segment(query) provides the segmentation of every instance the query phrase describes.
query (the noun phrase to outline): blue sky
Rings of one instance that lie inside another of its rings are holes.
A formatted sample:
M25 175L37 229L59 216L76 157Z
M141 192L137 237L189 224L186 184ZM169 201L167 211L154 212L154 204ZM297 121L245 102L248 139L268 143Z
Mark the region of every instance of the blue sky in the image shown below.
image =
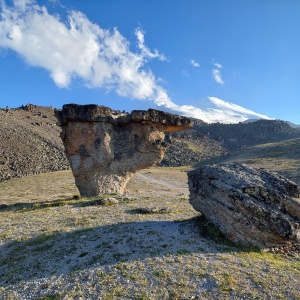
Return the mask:
M129 0L59 0L26 0L8 1L0 0L0 107L16 107L29 103L40 105L50 105L59 108L66 103L88 104L93 103L121 110L156 108L196 117L209 119L207 106L213 105L221 110L233 104L241 114L243 107L260 115L290 121L300 125L300 91L299 87L300 69L300 1L296 0Z

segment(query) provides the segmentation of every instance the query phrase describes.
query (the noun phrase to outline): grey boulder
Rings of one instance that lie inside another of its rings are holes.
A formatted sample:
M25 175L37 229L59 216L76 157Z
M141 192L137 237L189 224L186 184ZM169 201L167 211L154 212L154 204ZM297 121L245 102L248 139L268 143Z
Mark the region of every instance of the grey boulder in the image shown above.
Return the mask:
M300 242L300 188L297 184L278 174L261 169L256 169L243 164L232 163L234 164L210 165L204 166L192 171L188 172L188 179L190 194L190 202L194 209L202 214L218 228L230 240L240 244L262 248L266 248L285 245L291 241Z

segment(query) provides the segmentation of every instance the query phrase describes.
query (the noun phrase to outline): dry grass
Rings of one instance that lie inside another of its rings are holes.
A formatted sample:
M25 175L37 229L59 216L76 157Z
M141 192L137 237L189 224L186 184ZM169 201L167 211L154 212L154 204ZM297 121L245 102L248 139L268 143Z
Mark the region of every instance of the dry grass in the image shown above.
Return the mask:
M33 176L0 183L0 205L3 204L0 214L0 299L181 299L300 299L300 259L296 254L294 257L277 255L236 247L221 237L215 229L201 219L188 202L187 178L183 168L151 168L136 175L128 184L128 193L131 197L124 197L115 205L98 205L100 198L74 200L73 196L78 194L70 170Z
M221 158L215 160L215 163L227 163L234 162L245 163L251 166L259 168L264 168L278 173L289 178L299 184L300 184L300 150L300 138L291 140L280 142L264 144L245 148L240 150L233 153L228 156ZM205 164L207 162L203 162L201 165Z
M37 175L33 176L29 176L17 179L1 182L0 185L1 186L0 193L1 204L24 203L29 202L42 201L62 199L69 198L79 194L78 190L75 185L73 175L72 177L71 171L59 171L51 173L44 173Z

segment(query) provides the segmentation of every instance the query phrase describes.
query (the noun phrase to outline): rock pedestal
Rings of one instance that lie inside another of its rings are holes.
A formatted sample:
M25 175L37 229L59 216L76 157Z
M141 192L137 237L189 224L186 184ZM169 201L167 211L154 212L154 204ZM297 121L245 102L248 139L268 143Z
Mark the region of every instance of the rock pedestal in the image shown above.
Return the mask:
M237 243L261 248L265 248L284 245L292 240L300 242L300 187L293 182L275 173L260 169L255 169L242 164L205 166L188 173L190 194L190 202L194 208L202 214L214 224L229 239Z
M63 106L63 109L56 111L56 115L62 128L61 136L64 144L67 156L71 164L73 174L75 178L75 182L80 192L81 196L90 197L106 194L111 194L115 193L120 194L124 193L128 181L133 174L139 170L143 169L158 163L162 160L166 148L166 144L164 140L164 132L168 132L182 130L190 128L193 124L191 120L187 118L156 110L150 109L146 111L135 110L130 114L128 113L115 111L107 107L94 105L83 105L69 104Z

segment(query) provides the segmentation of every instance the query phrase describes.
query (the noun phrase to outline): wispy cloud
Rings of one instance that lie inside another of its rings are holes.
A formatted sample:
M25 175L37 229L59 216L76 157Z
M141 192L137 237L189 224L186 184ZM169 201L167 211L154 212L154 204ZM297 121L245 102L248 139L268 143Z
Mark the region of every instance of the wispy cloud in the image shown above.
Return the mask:
M213 75L214 80L218 83L220 84L224 84L224 82L222 78L220 70L217 69L213 69L212 73Z
M224 67L221 64L217 63L213 63L213 64L216 68L213 69L212 73L214 80L218 83L223 85L225 83L223 79L222 78L222 77L220 69Z
M190 62L192 66L196 67L200 67L200 64L194 60L192 59Z
M57 15L51 15L45 6L38 5L35 0L14 0L11 6L6 5L5 0L0 0L0 47L15 51L31 66L44 68L48 71L50 76L59 88L71 88L73 79L81 79L88 88L100 87L109 90L114 90L118 95L130 98L153 101L157 105L187 116L202 119L213 120L209 118L210 113L190 105L178 105L172 101L167 92L161 85L162 80L154 75L145 65L151 59L165 60L165 56L156 49L152 51L145 44L143 29L138 28L134 31L137 39L137 52L133 52L130 48L130 43L117 29L111 30L104 29L92 22L82 13L78 11L70 11L66 20ZM216 72L215 76L222 82L221 75ZM220 71L217 65L215 70Z
M165 60L165 56L161 54L156 50L152 51L145 45L143 29L137 28L135 32L137 42L138 52L131 51L129 42L116 28L111 31L103 28L92 22L82 13L78 11L70 11L65 21L57 15L51 15L45 6L39 6L35 0L14 0L12 6L6 5L5 1L0 0L0 47L10 49L19 54L30 66L41 67L49 71L50 76L59 88L67 88L71 86L73 79L77 78L82 79L88 88L101 87L115 91L119 96L143 100L151 100L157 105L182 114L193 117L201 117L201 110L191 106L178 105L173 102L164 88L160 86L161 80L157 79L151 70L142 67L151 59Z
M223 66L221 64L217 63L213 63L214 66L219 69L223 68Z
M166 60L166 56L164 54L160 54L157 49L154 49L154 52L150 52L152 51L145 45L144 38L144 32L142 29L138 28L135 31L135 35L136 35L138 42L138 46L142 53L145 58L157 58L162 61Z
M185 77L189 77L189 72L185 70L183 70L182 73Z
M139 51L135 53L131 51L129 42L116 28L112 31L104 29L88 20L83 13L76 11L71 11L65 20L61 20L59 16L49 14L46 7L40 6L34 0L14 0L12 6L8 6L1 0L0 29L0 46L16 51L30 66L46 68L57 86L61 88L66 88L70 86L74 78L81 78L85 83L87 87L103 87L109 90L114 89L119 95L139 99L149 99L156 100L159 89L160 99L163 91L158 85L155 77L151 72L142 68L148 60L156 58L164 61L165 57L156 50L152 51L144 44L144 33L139 27L135 31Z

